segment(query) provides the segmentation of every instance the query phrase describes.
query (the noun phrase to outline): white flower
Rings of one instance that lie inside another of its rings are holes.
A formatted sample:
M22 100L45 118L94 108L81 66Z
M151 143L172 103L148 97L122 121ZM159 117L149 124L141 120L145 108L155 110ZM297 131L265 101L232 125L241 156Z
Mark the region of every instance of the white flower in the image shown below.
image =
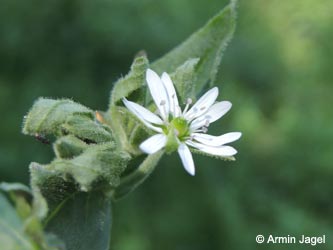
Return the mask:
M140 149L147 154L152 154L164 148L168 153L177 150L186 171L191 175L195 175L195 168L191 152L189 146L208 154L223 157L230 157L238 153L233 147L224 145L240 138L241 132L233 132L217 136L210 135L206 134L209 124L219 119L230 110L232 104L227 101L215 102L218 95L218 88L214 87L208 91L190 108L192 102L189 98L183 111L181 110L173 83L168 74L163 72L161 78L153 71L148 69L146 73L146 80L152 97L158 109L158 115L139 105L124 98L123 101L125 106L145 124L149 128L158 133L141 143Z

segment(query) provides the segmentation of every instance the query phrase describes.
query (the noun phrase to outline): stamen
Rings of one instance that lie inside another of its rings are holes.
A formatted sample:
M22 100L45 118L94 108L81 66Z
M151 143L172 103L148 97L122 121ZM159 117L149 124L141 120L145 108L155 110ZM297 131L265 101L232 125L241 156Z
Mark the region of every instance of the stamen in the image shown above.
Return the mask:
M189 108L192 103L192 99L190 98L188 98L186 104L185 109L184 107L183 115L185 115Z
M201 127L201 129L198 129L194 131L197 132L207 133L208 129L205 127Z
M208 127L210 125L210 121L207 119L205 122L205 123L204 127Z

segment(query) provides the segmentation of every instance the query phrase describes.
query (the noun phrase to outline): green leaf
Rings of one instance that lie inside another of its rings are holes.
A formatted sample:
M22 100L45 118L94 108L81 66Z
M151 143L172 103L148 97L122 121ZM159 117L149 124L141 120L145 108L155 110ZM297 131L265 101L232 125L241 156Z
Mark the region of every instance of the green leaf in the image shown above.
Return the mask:
M81 139L89 143L99 143L111 141L113 140L113 137L111 133L111 130L107 130L107 127L92 120L90 116L74 115L70 117L69 117L67 121L61 126L62 130L66 133L72 134Z
M177 90L179 98L181 103L186 103L187 99L188 98L195 99L196 95L195 91L195 87L194 83L196 79L195 69L200 60L199 58L194 58L188 60L183 64L177 68L175 72L170 75L175 86Z
M94 112L80 104L79 104L67 99L56 100L40 98L36 101L28 114L25 118L23 126L23 133L35 136L38 135L44 135L53 134L57 136L61 136L71 134L81 139L90 143L94 143L107 142L113 140L111 132L105 125L101 124L95 120Z
M80 104L79 104L67 99L53 100L51 99L39 98L35 103L25 118L23 128L23 133L30 135L35 135L36 133L44 135L51 134L62 134L62 130L61 125L65 123L69 118L75 114L85 115L93 119L93 112L89 109Z
M152 69L156 70L160 74L165 71L169 73L173 72L181 65L190 58L201 58L196 68L196 79L194 83L196 95L200 93L206 85L212 86L218 71L218 67L221 61L223 52L233 35L235 27L235 21L236 13L235 9L236 1L233 1L213 18L203 27L189 37L188 39L151 65Z
M104 188L100 189L96 188L87 192L82 192L78 184L69 176L67 178L47 167L34 163L30 166L32 177L32 183L34 194L36 190L40 194L39 198L43 199L48 206L48 214L44 221L45 230L50 233L55 234L57 237L65 242L67 250L104 249L108 249L110 238L111 222L111 206L110 197Z
M121 198L123 197L132 191L136 188L148 178L155 168L161 157L163 156L164 152L161 150L157 152L157 153L149 155L146 158L139 166L137 169L136 169L131 173L122 178L120 184L116 189L113 194L113 198L116 200Z
M48 203L48 214L44 221L45 230L56 235L65 242L67 250L73 250L108 249L111 225L111 210L110 195L102 189L98 189L88 192L81 192L79 186L70 178L64 179L62 175L57 175L54 171L37 164L32 164L30 168L33 176L32 182L33 190L38 190L42 198Z
M0 193L0 238L1 246L8 250L15 250L19 249L26 250L32 250L36 249L32 243L29 238L25 233L23 229L23 223L18 215L15 210L8 201L3 194Z
M88 193L82 192L75 192L61 201L53 211L57 211L47 223L46 230L55 234L65 242L67 250L104 250L108 249L110 241L111 219L111 204L110 199L103 194L103 192L97 191L93 191Z
M69 159L79 155L86 149L87 149L88 145L84 142L76 137L72 135L68 135L60 138L53 144L53 146L55 153L58 158L67 159Z
M115 84L113 89L111 93L110 106L110 107L114 105L124 97L128 97L132 94L137 90L138 90L142 91L137 95L140 96L141 94L141 99L145 98L143 97L144 93L141 87L145 86L145 74L149 64L147 59L144 55L139 57L135 58L130 71L125 77L118 80ZM133 98L130 99L133 100Z
M51 171L56 175L63 176L64 180L69 176L80 185L80 189L84 191L91 190L93 184L99 181L105 182L108 187L116 187L120 181L120 176L126 167L129 158L128 154L125 153L116 149L114 143L107 143L103 144L92 145L85 150L82 154L71 159L56 159L48 165L42 166L45 170ZM32 163L31 168L39 168L37 163ZM48 185L47 181L45 183L41 183L37 186L44 185Z

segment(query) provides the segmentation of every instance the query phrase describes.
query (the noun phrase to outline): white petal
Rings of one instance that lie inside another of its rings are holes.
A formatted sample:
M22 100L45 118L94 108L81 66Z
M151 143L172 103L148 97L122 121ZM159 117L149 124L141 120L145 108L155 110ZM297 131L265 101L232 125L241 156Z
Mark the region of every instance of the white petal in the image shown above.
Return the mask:
M220 146L237 140L241 137L241 133L239 132L229 132L231 133L227 133L220 136L214 136L206 134L198 133L193 133L192 135L195 140L203 144L210 146Z
M153 124L157 124L162 125L163 123L163 121L157 116L150 111L140 105L137 104L133 102L126 100L128 99L123 98L123 102L126 107L135 115L148 127L152 129L157 132L162 132L162 129L153 125Z
M218 89L216 86L205 93L192 107L184 116L186 120L191 120L198 117L206 112L208 112L207 111L215 101L218 95Z
M230 146L223 146L215 147L202 144L191 141L186 141L187 144L195 148L199 149L199 150L208 154L225 157L229 157L235 155L237 152L237 150Z
M164 134L157 134L149 138L142 143L139 146L142 151L148 154L152 154L158 151L163 148L166 144L167 138Z
M163 119L166 120L168 116L170 110L169 109L169 101L167 92L163 83L159 76L153 71L149 68L146 73L146 80L152 97L157 107L158 108Z
M192 155L188 147L183 143L179 145L178 149L178 153L181 159L183 165L186 171L191 175L195 175L195 168L193 160Z
M161 79L165 86L168 96L169 100L170 110L171 114L175 117L179 116L178 107L179 105L177 95L172 81L169 75L165 72L162 75Z
M141 119L151 123L156 124L162 125L163 123L163 121L156 115L147 109L140 105L130 101L124 98L123 101L126 107Z
M195 130L205 125L208 120L209 122L209 124L219 119L224 115L231 109L232 105L229 101L221 101L223 102L219 102L211 106L208 111L196 119L191 123L191 129L194 130Z

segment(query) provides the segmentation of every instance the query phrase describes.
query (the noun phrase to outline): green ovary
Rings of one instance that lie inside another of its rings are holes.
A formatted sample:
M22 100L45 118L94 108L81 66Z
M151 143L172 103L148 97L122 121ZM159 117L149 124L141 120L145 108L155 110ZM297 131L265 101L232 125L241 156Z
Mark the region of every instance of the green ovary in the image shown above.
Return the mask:
M179 143L185 141L190 135L190 131L188 122L183 118L182 117L173 118L169 125L163 128L163 132L167 135L167 142L165 147L166 153L170 153L174 151L178 149Z
M176 134L179 139L181 140L185 138L186 137L190 136L189 125L187 121L184 118L178 117L172 120L170 124L171 125L170 128L171 129L175 130L177 134Z

